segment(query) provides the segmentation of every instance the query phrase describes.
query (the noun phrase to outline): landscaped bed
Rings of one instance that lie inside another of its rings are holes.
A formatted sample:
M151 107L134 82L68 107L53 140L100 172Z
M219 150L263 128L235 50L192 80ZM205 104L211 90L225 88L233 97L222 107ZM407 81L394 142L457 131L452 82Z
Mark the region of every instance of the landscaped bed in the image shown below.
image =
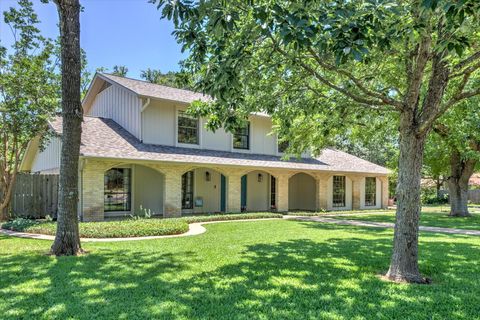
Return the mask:
M273 218L282 218L281 214L270 213L224 214L193 216L179 218L165 219L150 218L152 219L132 219L101 222L83 222L79 224L80 237L85 238L111 238L134 237L152 236L173 235L188 232L188 223L201 222L218 221L248 219ZM51 222L23 219L17 219L4 223L1 227L8 230L38 234L55 235L56 226L56 222Z

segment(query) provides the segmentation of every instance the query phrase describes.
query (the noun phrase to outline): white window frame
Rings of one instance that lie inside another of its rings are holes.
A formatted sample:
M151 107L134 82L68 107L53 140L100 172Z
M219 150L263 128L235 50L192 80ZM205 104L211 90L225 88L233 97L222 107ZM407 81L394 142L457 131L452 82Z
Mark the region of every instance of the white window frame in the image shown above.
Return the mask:
M196 144L182 143L178 142L178 120L180 112L185 112L186 108L184 107L176 106L175 115L175 126L174 124L175 131L174 135L175 137L175 146L177 147L190 148L200 149L202 146L202 125L203 123L202 118L198 117L197 119L198 123L198 144Z

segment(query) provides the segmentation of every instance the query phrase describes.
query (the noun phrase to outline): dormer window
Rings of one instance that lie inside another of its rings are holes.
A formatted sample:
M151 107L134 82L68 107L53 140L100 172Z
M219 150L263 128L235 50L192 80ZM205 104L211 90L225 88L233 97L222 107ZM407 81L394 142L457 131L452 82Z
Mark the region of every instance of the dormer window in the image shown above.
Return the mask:
M188 115L183 111L179 111L178 116L178 143L191 144L199 144L198 132L199 132L199 119Z
M250 125L250 123L249 122L246 126L241 128L237 129L233 136L233 147L236 149L241 149L248 150L249 148Z

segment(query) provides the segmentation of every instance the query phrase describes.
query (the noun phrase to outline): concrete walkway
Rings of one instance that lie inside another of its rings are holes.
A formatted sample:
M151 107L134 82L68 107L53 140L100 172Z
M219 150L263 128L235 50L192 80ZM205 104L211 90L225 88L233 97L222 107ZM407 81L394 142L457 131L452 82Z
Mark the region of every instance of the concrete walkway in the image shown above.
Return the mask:
M81 242L110 242L133 241L157 239L181 237L191 236L203 234L207 231L203 225L216 223L239 222L274 220L279 220L276 218L266 218L264 219L249 219L218 221L214 221L189 224L189 229L186 233L173 235L136 237L118 238L81 238ZM378 222L371 222L355 220L343 220L326 217L312 216L304 216L284 215L282 219L288 220L314 222L365 227L384 228L394 228L394 223ZM480 230L472 230L451 228L420 226L420 231L434 232L441 233L467 235L480 236ZM0 234L24 238L53 241L55 237L50 235L26 233L0 229Z
M344 220L340 219L328 218L316 216L284 216L283 218L287 220L305 221L336 224L339 225L345 225L366 227L383 228L394 228L394 223L380 222L371 222L356 220ZM436 227L424 226L420 226L418 230L422 231L452 234L471 235L476 236L480 236L480 230L473 230L453 228Z

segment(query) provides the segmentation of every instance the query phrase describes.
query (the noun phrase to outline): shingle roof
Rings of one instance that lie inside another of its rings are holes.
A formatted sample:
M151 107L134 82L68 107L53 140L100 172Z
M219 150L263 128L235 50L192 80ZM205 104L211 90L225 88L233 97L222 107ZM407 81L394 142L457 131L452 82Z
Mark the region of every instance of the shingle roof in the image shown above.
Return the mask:
M82 140L80 154L85 157L115 158L127 160L143 160L218 165L289 169L327 171L350 172L383 174L389 174L388 169L343 152L326 148L318 158L281 160L281 157L265 155L185 148L146 144L141 142L111 119L85 117L82 127ZM52 129L59 135L62 131L62 119L58 117L49 123Z
M112 75L113 74L100 73L99 76L114 82L124 87L141 96L162 99L187 103L191 103L196 100L208 101L212 99L209 96L188 90L174 88L162 85L155 84L145 81Z

